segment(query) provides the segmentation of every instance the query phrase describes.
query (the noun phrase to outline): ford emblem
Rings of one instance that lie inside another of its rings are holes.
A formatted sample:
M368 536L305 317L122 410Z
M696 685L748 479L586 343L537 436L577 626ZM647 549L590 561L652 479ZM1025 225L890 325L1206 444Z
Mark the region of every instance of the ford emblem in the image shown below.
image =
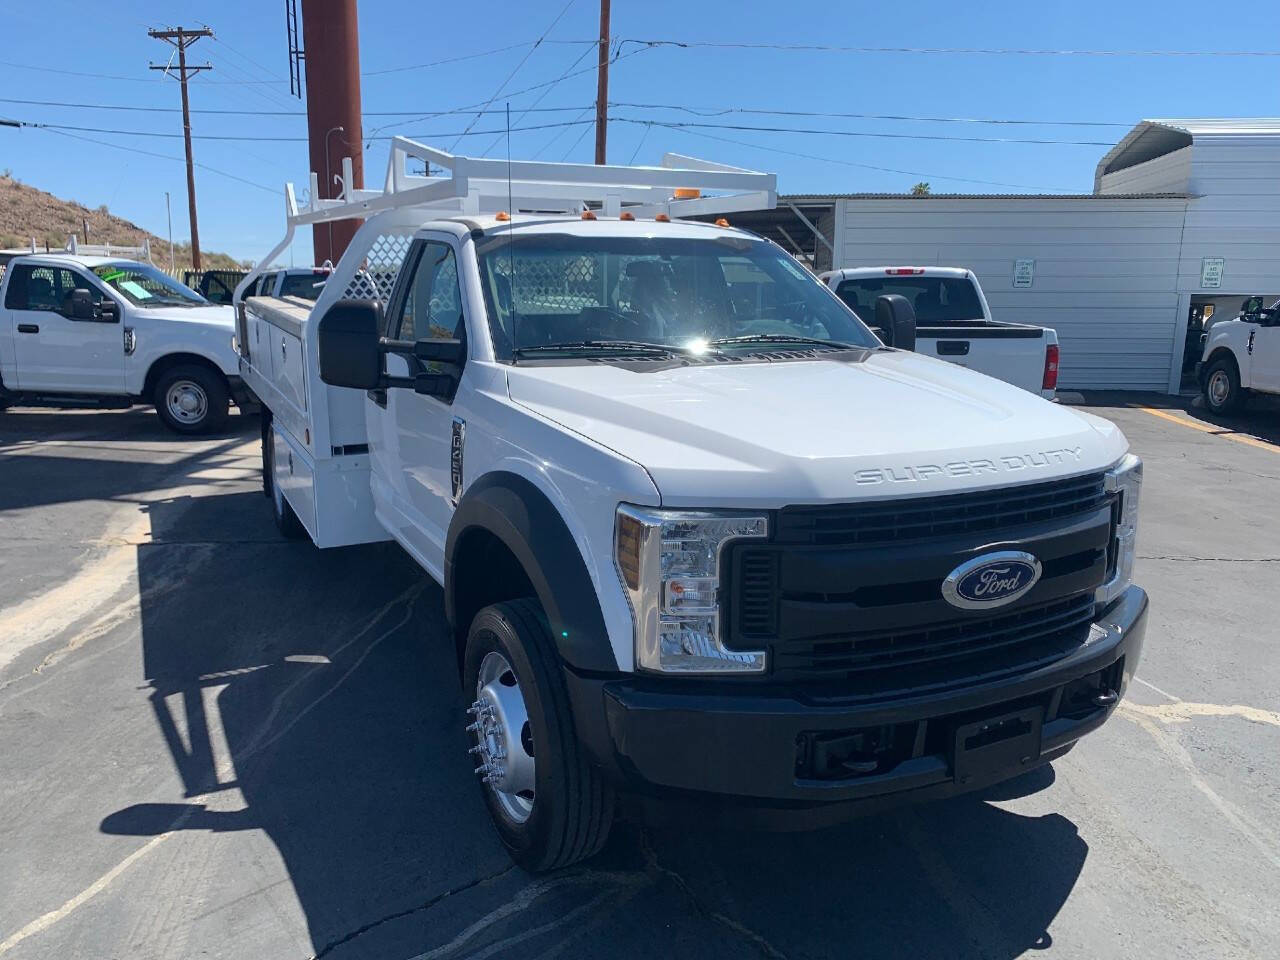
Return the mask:
M1041 579L1042 565L1034 555L1019 551L1000 551L981 555L958 566L943 581L941 591L947 602L956 607L964 609L985 609L999 607L1013 602L1025 595Z

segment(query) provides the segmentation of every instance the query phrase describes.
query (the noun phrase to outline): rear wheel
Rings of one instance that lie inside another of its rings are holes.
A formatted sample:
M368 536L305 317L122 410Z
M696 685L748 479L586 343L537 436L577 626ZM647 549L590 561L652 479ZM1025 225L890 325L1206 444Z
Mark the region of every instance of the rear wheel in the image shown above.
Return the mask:
M1204 375L1203 393L1206 406L1211 412L1222 414L1229 413L1238 407L1244 397L1236 364L1231 357L1222 357L1210 364Z
M465 695L474 698L469 710L471 754L493 822L511 857L529 872L541 872L566 866L596 854L606 842L612 821L614 796L597 771L589 764L578 743L557 656L541 609L534 600L523 599L486 606L473 620L466 646L464 672Z
M154 405L161 419L170 429L183 434L202 434L216 432L224 428L228 415L229 392L225 379L219 374L205 367L192 364L179 364L168 369L157 379L153 396Z
M269 423L264 428L262 437L263 477L264 492L268 495L272 508L273 519L280 533L287 539L301 539L306 535L306 531L291 506L283 495L279 484L275 482L275 466L274 435Z

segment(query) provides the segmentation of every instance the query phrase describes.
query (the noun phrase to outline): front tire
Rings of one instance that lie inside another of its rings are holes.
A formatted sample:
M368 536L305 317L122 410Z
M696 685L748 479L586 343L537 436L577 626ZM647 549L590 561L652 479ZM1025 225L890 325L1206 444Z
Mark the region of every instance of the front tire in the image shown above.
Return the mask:
M229 391L223 376L204 367L192 364L179 364L170 368L160 375L154 389L153 402L161 419L169 429L184 435L197 435L221 431L228 417Z
M472 703L468 730L472 758L496 830L514 862L535 873L564 867L593 856L605 845L611 825L614 805L613 793L582 752L575 731L561 669L543 612L534 600L520 599L482 608L471 624L464 659L464 691Z
M1238 369L1234 360L1229 357L1221 357L1210 365L1204 375L1203 397L1206 407L1215 414L1227 414L1238 408L1243 399L1243 389L1240 382Z

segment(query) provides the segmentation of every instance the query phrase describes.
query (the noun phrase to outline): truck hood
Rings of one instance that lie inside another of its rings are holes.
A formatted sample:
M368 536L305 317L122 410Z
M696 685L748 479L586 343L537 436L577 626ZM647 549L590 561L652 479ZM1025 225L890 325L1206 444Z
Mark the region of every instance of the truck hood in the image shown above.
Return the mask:
M221 305L209 305L198 307L170 307L138 308L134 315L167 322L181 322L204 326L224 328L229 334L235 331L235 312L231 306Z
M1124 455L1128 442L1112 423L1042 399L1016 387L939 360L901 351L876 351L863 359L703 364L644 373L639 365L600 363L510 366L507 384L513 401L644 466L654 480L665 506L773 506L946 493L1069 476L1105 468Z

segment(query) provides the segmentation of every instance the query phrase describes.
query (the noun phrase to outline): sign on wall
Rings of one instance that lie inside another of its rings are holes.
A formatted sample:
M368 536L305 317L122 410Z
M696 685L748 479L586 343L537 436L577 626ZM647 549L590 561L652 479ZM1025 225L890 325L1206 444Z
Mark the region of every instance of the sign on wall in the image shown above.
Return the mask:
M1014 264L1013 287L1018 288L1028 288L1033 285L1035 266L1035 259L1016 259Z
M1200 286L1204 288L1221 288L1222 280L1225 262L1225 258L1202 258L1202 268Z

